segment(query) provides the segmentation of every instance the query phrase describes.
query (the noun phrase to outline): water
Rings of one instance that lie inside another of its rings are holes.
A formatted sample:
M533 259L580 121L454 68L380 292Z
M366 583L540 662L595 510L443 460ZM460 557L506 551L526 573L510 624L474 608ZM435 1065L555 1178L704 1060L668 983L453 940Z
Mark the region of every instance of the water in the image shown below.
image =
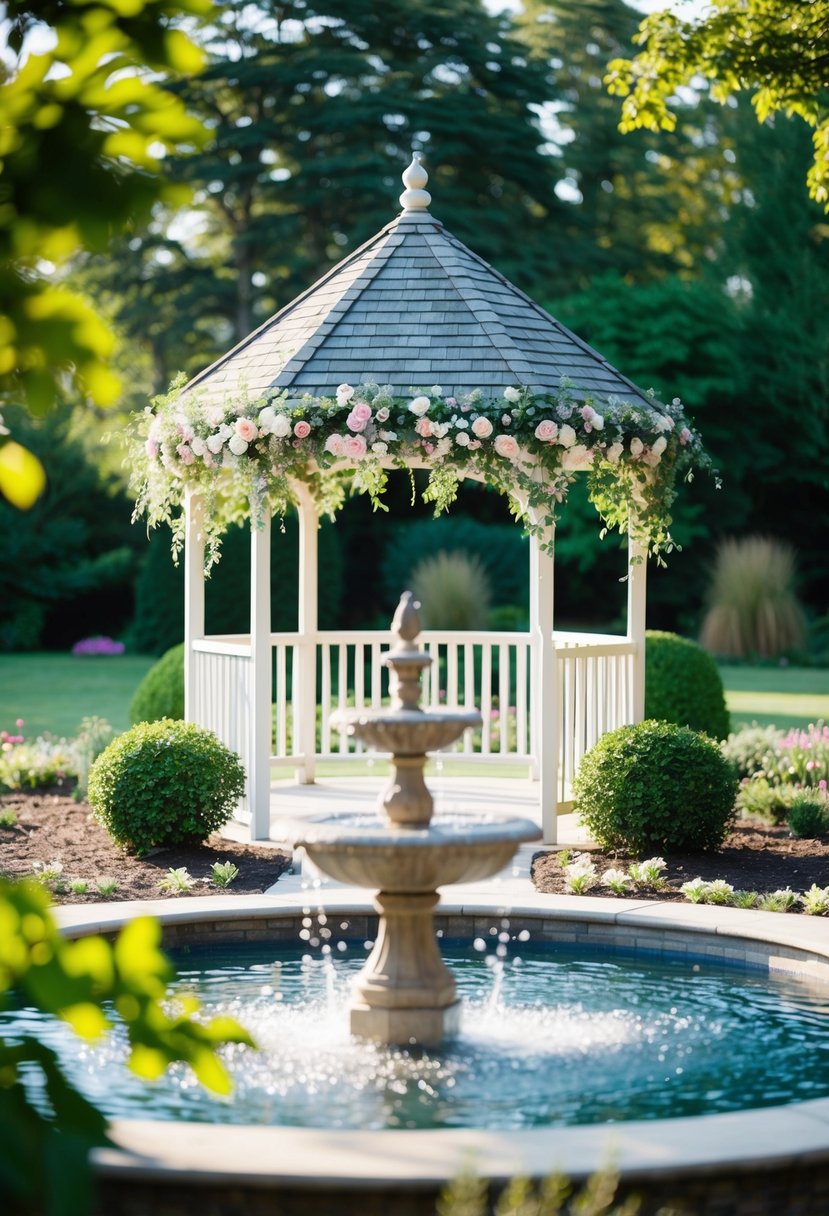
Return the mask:
M722 966L703 960L656 961L646 957L537 947L502 928L471 944L446 944L444 952L465 1003L461 1038L432 1050L378 1048L351 1040L346 1027L349 980L362 965L369 943L347 941L348 925L306 926L306 949L233 946L223 954L199 948L176 958L180 975L170 994L196 991L207 1012L234 1015L252 1031L262 1050L233 1046L224 1051L236 1081L232 1099L213 1098L179 1065L157 1083L141 1083L126 1070L124 1036L117 1028L103 1045L84 1045L63 1027L28 1009L0 1014L0 1035L28 1030L57 1049L78 1086L111 1116L341 1128L485 1127L495 1129L584 1124L693 1115L788 1103L829 1095L829 991L797 980Z

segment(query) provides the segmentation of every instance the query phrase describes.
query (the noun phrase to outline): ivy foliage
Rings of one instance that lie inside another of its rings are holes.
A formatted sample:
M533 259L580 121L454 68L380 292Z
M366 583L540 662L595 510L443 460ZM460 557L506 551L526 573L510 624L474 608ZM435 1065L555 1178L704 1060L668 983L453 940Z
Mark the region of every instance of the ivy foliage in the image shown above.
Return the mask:
M238 757L211 732L193 723L164 719L149 723L140 723L113 740L94 763L89 773L88 798L99 820L117 843L142 854L152 849L188 842L201 842L227 822L245 789L245 771Z
M230 1017L197 1021L197 1003L171 1005L164 999L173 970L160 948L160 926L148 917L132 920L111 943L98 936L68 942L59 934L43 889L37 884L0 882L0 1008L7 1006L13 989L18 999L68 1023L79 1036L92 1040L106 1033L111 1024L110 1004L124 1023L130 1044L129 1067L139 1076L152 1080L177 1060L190 1065L200 1082L221 1095L230 1092L230 1078L215 1049L227 1042L255 1045L247 1032ZM91 1208L90 1150L107 1142L106 1119L68 1079L55 1053L32 1036L15 1034L12 1041L0 1037L0 1191L15 1213L78 1216ZM41 1082L43 1099L33 1103L30 1086L35 1077Z

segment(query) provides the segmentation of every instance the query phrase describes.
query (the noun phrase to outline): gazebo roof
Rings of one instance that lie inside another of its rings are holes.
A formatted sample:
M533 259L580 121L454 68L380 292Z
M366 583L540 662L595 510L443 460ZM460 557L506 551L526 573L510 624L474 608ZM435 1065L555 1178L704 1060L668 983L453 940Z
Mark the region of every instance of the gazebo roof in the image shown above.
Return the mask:
M562 376L571 381L575 394L615 395L649 404L651 400L596 352L445 229L428 211L427 176L417 157L404 175L403 212L392 222L188 384L210 400L243 389L256 396L270 389L288 389L291 396L333 396L340 382L391 384L400 395L438 383L444 394L459 394L480 388L486 396L500 396L506 386L525 386L538 393L559 391Z

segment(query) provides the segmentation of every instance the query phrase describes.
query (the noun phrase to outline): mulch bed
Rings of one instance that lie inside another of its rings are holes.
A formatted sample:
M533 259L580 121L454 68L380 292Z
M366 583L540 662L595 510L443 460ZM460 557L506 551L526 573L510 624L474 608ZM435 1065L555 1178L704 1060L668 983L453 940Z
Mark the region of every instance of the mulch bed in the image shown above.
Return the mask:
M785 826L769 826L752 822L743 822L736 825L719 850L710 852L683 852L666 857L667 867L663 874L667 881L666 887L653 894L631 891L617 898L657 898L661 900L685 900L679 889L683 883L698 877L706 881L722 878L737 890L757 891L762 894L789 887L796 892L802 892L815 884L821 887L829 886L829 840L805 840L792 837ZM566 894L563 869L557 852L538 853L534 860L533 880L537 890L546 893ZM628 853L592 849L588 851L600 875L610 868L626 869L636 858ZM589 893L596 895L613 895L606 887L598 886Z
M0 811L13 810L18 822L11 828L0 827L0 876L12 878L32 877L34 862L63 864L62 879L86 879L91 886L85 895L76 895L50 887L57 903L92 903L104 900L128 900L174 898L220 893L220 889L208 880L214 861L231 861L239 868L239 876L221 892L233 895L261 893L273 884L290 863L290 853L268 846L237 843L214 833L205 844L177 846L140 858L123 851L94 818L91 806L60 793L13 793L0 797ZM197 883L189 892L173 895L159 891L158 885L170 868L186 867ZM102 897L94 885L102 877L117 879L117 891Z

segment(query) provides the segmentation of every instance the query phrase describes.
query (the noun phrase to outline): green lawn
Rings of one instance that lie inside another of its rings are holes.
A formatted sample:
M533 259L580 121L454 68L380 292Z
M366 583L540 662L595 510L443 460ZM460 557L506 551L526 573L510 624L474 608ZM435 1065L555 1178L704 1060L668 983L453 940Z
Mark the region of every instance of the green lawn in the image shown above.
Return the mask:
M72 737L83 717L95 715L106 719L119 732L129 727L128 706L140 681L155 660L144 656L76 656L52 653L32 653L19 655L0 655L0 729L13 730L17 719L24 719L23 731L28 738L47 731L55 735Z
M721 665L719 669L722 677L733 730L755 721L761 725L774 725L784 729L805 725L818 719L829 720L829 669L813 668Z
M73 736L82 717L93 715L106 718L117 731L128 728L127 708L138 684L154 660L144 656L80 657L65 654L39 653L19 655L0 655L0 729L12 729L17 718L23 718L27 737L47 731L57 735ZM720 667L734 729L754 721L786 728L821 719L829 720L829 673L827 669L761 666L724 666Z

